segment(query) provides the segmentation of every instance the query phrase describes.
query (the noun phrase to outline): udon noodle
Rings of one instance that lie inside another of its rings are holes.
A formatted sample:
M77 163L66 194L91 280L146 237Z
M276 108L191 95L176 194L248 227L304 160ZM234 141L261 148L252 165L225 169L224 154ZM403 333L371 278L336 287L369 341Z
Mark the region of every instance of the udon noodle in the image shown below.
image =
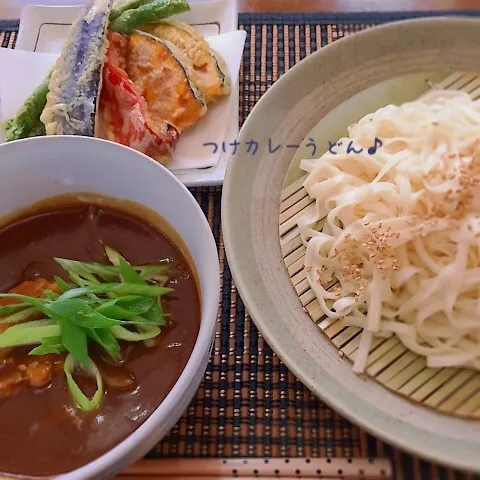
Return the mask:
M348 137L341 139L333 149L317 159L302 160L301 168L309 173L303 186L315 203L298 220L301 237L306 247L305 267L307 279L325 315L362 329L354 366L356 372L364 372L374 336L397 336L409 350L426 357L429 367L466 366L480 369L480 101L474 101L465 92L436 90L418 100L398 106L390 105L364 117L348 129ZM383 143L373 155L367 151L377 137ZM358 152L363 147L362 153L347 152L351 141Z

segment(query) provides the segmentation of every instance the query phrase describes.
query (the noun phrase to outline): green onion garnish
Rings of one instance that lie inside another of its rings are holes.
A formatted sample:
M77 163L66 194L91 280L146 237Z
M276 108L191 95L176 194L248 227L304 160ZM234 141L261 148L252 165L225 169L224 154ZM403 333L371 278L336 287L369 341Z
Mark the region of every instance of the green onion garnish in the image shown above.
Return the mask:
M42 355L52 353L67 353L64 368L68 387L74 400L81 409L88 411L95 409L100 404L104 394L101 373L88 353L89 343L97 343L113 360L121 360L121 349L119 341L134 342L142 341L146 343L159 335L168 315L163 310L160 298L173 290L164 286L168 279L168 265L153 265L131 266L116 250L106 247L106 253L111 265L106 265L56 258L56 262L68 273L69 283L56 276L55 281L61 293L45 290L40 298L17 294L0 294L0 298L16 299L18 303L0 307L0 323L11 325L0 336L0 347L12 347L28 345L37 345L30 351L30 355ZM74 374L77 368L96 379L97 389L92 399L87 397L75 381ZM41 319L28 321L34 315Z
M88 398L82 391L75 381L73 375L75 368L75 360L72 354L69 354L66 359L64 365L64 371L66 375L68 386L73 397L76 402L83 410L88 411L94 410L96 408L100 405L103 395L103 381L100 372L94 362L90 360L90 366L87 372L96 378L97 385L97 389L92 398Z

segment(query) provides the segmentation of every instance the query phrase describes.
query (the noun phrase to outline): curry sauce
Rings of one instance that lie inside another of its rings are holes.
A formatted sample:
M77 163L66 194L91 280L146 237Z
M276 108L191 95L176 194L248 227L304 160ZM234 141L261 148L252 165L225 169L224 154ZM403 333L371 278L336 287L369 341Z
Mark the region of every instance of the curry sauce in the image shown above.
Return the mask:
M61 257L82 261L107 263L104 245L108 245L120 252L132 264L151 264L162 262L170 264L169 285L175 290L164 299L165 310L169 313L168 324L151 346L138 342L122 345L123 360L116 364L101 351L91 347L91 354L105 378L105 396L97 410L89 413L80 410L73 401L67 387L62 365L64 357L61 353L29 357L27 346L0 353L0 444L2 452L0 459L0 473L39 476L65 473L88 463L112 448L142 424L164 399L179 377L194 347L200 324L200 296L194 272L178 247L154 225L133 215L109 206L79 203L72 205L33 213L0 228L0 292L6 292L26 281L31 286L42 281L51 282L56 275L65 277L65 272L52 258ZM89 390L92 379L86 377L77 380L84 390Z

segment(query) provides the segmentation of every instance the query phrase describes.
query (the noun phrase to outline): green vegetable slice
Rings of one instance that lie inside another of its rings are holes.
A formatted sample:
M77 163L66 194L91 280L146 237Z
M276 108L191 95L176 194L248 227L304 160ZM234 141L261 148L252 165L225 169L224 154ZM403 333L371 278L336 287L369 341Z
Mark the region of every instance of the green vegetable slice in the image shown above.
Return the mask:
M45 310L49 316L58 320L64 319L69 323L77 325L78 327L93 328L103 328L112 326L118 323L117 320L106 317L92 308L80 298L72 298L54 301L45 307Z
M22 323L15 325L13 325L7 329L9 332L13 332L22 331L26 329L48 326L52 325L56 325L56 324L55 320L48 318L43 318L45 319L34 320L27 322Z
M97 277L102 281L111 283L119 280L121 274L119 266L111 265L106 265L98 263L89 263L55 257L55 261L61 265L70 275L74 274L78 278L85 280L87 279L81 275L93 275ZM169 266L165 264L161 265L146 265L134 266L132 267L145 281L165 281L169 270ZM109 247L106 247L116 254L113 258L119 254Z
M128 0L124 1L120 1L115 4L112 9L110 15L110 21L111 21L117 18L122 14L128 10L135 9L139 7L153 2L155 0Z
M28 304L34 306L39 310L42 311L43 308L47 300L40 298L31 297L19 294L9 293L7 294L0 294L0 298L8 298L17 299L23 301L24 304Z
M64 317L59 317L58 319L60 327L62 342L63 344L77 362L87 370L91 368L93 362L91 360L88 354L87 335L84 329L77 325L69 321L69 319Z
M94 341L107 351L107 352L112 358L116 360L120 360L122 356L120 346L115 336L109 328L87 328L86 331L88 336Z
M106 246L105 249L107 256L112 264L117 267L119 267L121 276L123 282L135 284L146 285L146 282L121 255L110 247Z
M83 278L83 280L96 281L95 275L98 275L103 281L115 281L116 273L110 271L107 266L99 264L90 264L82 262L60 258L55 258L55 261L63 267L71 276L74 275L79 278Z
M167 282L168 265L151 265L133 266L115 250L106 246L106 253L112 265L105 265L61 259L55 259L68 273L74 285L58 277L54 278L62 294L45 289L41 298L12 293L0 294L0 298L15 299L17 303L0 308L0 315L5 316L0 322L9 326L0 336L0 347L10 347L38 344L30 351L30 355L68 352L64 368L69 388L73 398L82 409L90 410L99 405L103 394L101 374L88 354L88 341L95 342L114 359L121 360L122 353L119 341L137 342L142 341L149 345L154 344L152 339L160 334L167 315L161 307L161 297L174 290L157 284ZM74 380L73 373L76 365L97 378L97 390L93 398L87 398ZM29 320L33 315L38 316L48 317L37 320Z
M61 333L61 326L55 323L43 324L36 323L34 326L33 322L28 322L12 326L0 335L0 347L11 347L36 344L42 343L43 339L50 337L58 337Z
M51 300L55 300L60 296L59 294L49 290L43 290L43 293L45 297Z
M100 405L104 393L103 384L103 380L100 371L93 361L89 358L89 362L90 367L86 371L96 377L97 389L92 398L88 398L82 391L73 378L73 374L75 370L75 359L70 353L66 359L64 365L64 371L66 375L68 387L74 399L81 408L86 411L92 411Z
M142 285L146 285L147 283L132 267L123 257L119 257L120 266L119 264L122 277L124 282L129 283Z
M121 295L141 295L153 297L159 297L174 291L170 288L148 285L142 285L126 283L109 283L105 284L99 284L94 286L82 287L70 290L61 295L59 299L65 299L78 297L92 293L95 294L105 294L109 293Z
M71 289L72 287L66 282L61 278L57 276L55 276L55 282L62 292L65 292Z
M40 127L38 125L41 113L45 107L47 99L47 94L49 90L49 83L52 72L50 71L48 75L43 81L26 100L13 119L8 120L5 125L7 132L5 141L8 142L32 136L32 132L36 134Z
M123 34L130 33L138 27L150 23L154 23L171 16L189 11L190 7L187 0L156 0L150 3L142 5L135 9L130 9L125 11L111 22L109 26L110 30Z
M152 297L147 297L136 295L128 296L118 297L100 305L95 311L112 319L121 319L125 318L128 319L137 316L143 315L153 308L155 304L155 299Z
M62 353L66 351L66 349L62 342L61 335L56 337L50 337L42 339L42 344L36 347L29 352L29 355L42 355L52 353Z
M118 268L120 265L120 254L112 248L108 246L105 246L105 252L109 260L112 264L113 266Z
M122 326L115 326L110 328L116 338L127 341L141 341L150 339L154 338L159 335L161 331L159 327L153 326L145 327L143 332L134 332L125 328Z
M169 314L165 314L158 303L154 303L156 304L147 312L141 315L145 318L145 319L154 324L159 326L163 326L166 325L165 317Z
M29 131L28 136L27 138L41 136L45 136L46 134L45 126L39 119L33 126L31 130Z
M22 304L23 310L19 311L8 316L0 320L0 324L13 324L21 322L27 320L29 317L38 312L38 309L35 307L31 307L25 308L26 304Z
M22 302L21 303L17 303L0 307L0 316L5 316L10 315L15 312L19 310L23 309L29 305Z

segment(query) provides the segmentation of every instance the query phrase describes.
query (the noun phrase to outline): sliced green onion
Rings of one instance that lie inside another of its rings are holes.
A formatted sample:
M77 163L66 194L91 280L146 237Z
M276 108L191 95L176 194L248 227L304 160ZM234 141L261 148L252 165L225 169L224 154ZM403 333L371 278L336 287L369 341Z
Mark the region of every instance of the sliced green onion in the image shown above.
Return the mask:
M141 315L150 322L156 325L161 326L166 325L165 317L169 315L165 313L159 304L160 300L159 298L156 304L147 312Z
M23 306L24 310L19 311L0 320L0 324L13 324L27 320L28 318L39 311L36 307L30 307L25 309Z
M141 295L154 297L158 297L169 293L174 290L170 288L147 285L142 285L127 283L110 283L108 284L100 284L88 287L80 287L66 292L59 297L59 299L64 299L77 297L92 293L95 294L102 294L111 293L121 295Z
M110 281L115 280L119 273L112 271L110 266L104 265L97 263L88 263L71 260L64 259L60 258L55 258L55 261L60 264L63 268L71 274L74 273L78 275L97 275L103 279L101 280Z
M146 281L140 276L126 260L126 259L117 252L110 247L106 246L105 249L107 256L112 264L120 269L121 277L123 282L142 285L146 285Z
M164 286L168 280L168 273L170 269L170 265L146 265L142 266L131 266L146 282L152 282L160 286Z
M74 272L69 272L70 277L73 282L78 285L82 287L88 286L91 282L88 281L83 278L79 275Z
M139 273L141 277L147 281L152 280L163 280L168 279L167 275L169 270L170 269L168 265L145 265L143 266L134 266L133 268Z
M0 347L10 347L35 344L40 344L44 338L57 336L61 335L61 329L59 324L53 324L39 325L38 323L34 326L30 324L34 322L28 322L17 325L11 327L1 334L0 335ZM42 321L34 321L38 322Z
M59 294L54 292L50 290L43 290L43 295L50 300L55 300L60 296Z
M79 298L72 298L68 299L60 299L44 306L46 313L53 318L60 320L62 318L70 323L80 326L78 327L95 328L103 328L112 326L118 324L118 320L109 318L99 313L88 305L86 302Z
M151 297L134 295L130 296L125 296L112 299L100 305L96 310L96 312L100 313L110 318L121 319L126 319L147 313L155 304L155 299ZM142 320L145 322L148 320Z
M20 302L0 308L0 313L7 318L0 318L0 323L10 325L0 336L0 347L4 347L39 344L30 351L30 355L69 352L64 367L69 389L76 403L86 411L94 409L100 404L103 394L103 384L100 372L88 354L88 341L98 343L113 359L120 360L122 353L119 341L144 342L148 345L153 345L153 339L161 333L160 326L165 325L165 314L161 305L161 297L174 289L158 286L158 282L167 282L168 266L162 265L133 266L115 250L106 246L106 253L112 265L80 262L57 258L57 262L66 270L73 284L69 284L59 277L55 277L58 288L62 291L61 295L49 290L43 291L42 299L19 294L0 294L0 298L11 298ZM92 398L88 398L78 386L73 376L76 364L97 379L97 390ZM49 318L28 321L29 317L41 313ZM147 281L156 281L157 285L150 285Z
M91 300L92 304L97 303L101 305L95 309L90 306L86 301L78 297L66 299L62 298L45 305L44 310L47 315L57 320L63 319L83 328L105 328L117 325L128 324L135 323L133 324L151 325L152 322L138 315L138 313L143 313L149 309L152 305L151 300L155 301L150 297L137 297L135 298L145 299L145 301L135 300L130 309L128 304L125 302L125 307L115 305L118 299L109 299ZM128 317L139 317L134 320ZM128 297L120 297L124 299Z
M151 338L143 340L144 345L149 348L151 348L155 346L155 342L154 338ZM149 331L149 327L145 326L138 326L137 328L140 333L148 333Z
M119 258L120 264L120 268L122 276L122 280L127 283L137 284L142 285L147 285L146 281L140 276L124 258L120 256Z
M111 265L106 265L98 263L92 263L82 262L60 258L54 258L69 274L75 273L81 277L83 273L90 273L100 277L103 281L112 282L117 280L121 274L119 266ZM169 265L140 265L131 267L145 280L166 280L169 269ZM116 260L116 252L111 248L112 259Z
M45 299L38 298L22 295L20 294L9 293L5 294L0 294L0 298L9 298L21 300L26 304L32 305L36 307L40 310L42 310L43 306L48 301Z
M15 312L28 306L30 305L23 302L19 302L21 303L16 303L0 307L0 316L5 316L10 315Z
M96 329L90 328L86 329L87 335L94 341L102 347L112 358L116 360L120 360L122 356L120 346L116 338L112 332L110 328Z
M82 391L75 381L73 375L75 368L75 360L71 354L69 354L66 359L64 365L64 371L66 375L68 387L74 399L81 408L86 411L91 411L98 407L101 402L104 393L103 386L103 380L100 371L93 361L90 360L90 367L87 372L96 377L97 389L92 398L88 398Z
M120 254L109 246L105 246L105 251L107 256L109 260L115 267L119 267L120 265Z
M134 332L127 329L121 326L112 326L111 330L115 337L121 340L130 341L141 341L150 339L154 338L160 334L161 330L155 326L151 326L145 327L143 332Z
M57 276L55 276L55 281L57 285L62 291L63 292L65 292L71 289L72 287L66 282L61 278Z
M62 339L62 343L74 358L78 362L87 370L91 367L92 362L88 354L87 334L83 328L69 321L69 319L63 317L59 317L60 332Z
M42 344L36 347L29 352L29 355L42 355L52 353L63 353L66 349L62 342L61 335L56 337L50 337L42 339Z
M10 326L4 333L8 330L8 331L12 332L25 329L32 328L36 328L51 325L55 325L58 323L54 320L49 318L46 318L42 319L34 320L27 322L21 323L14 325Z

